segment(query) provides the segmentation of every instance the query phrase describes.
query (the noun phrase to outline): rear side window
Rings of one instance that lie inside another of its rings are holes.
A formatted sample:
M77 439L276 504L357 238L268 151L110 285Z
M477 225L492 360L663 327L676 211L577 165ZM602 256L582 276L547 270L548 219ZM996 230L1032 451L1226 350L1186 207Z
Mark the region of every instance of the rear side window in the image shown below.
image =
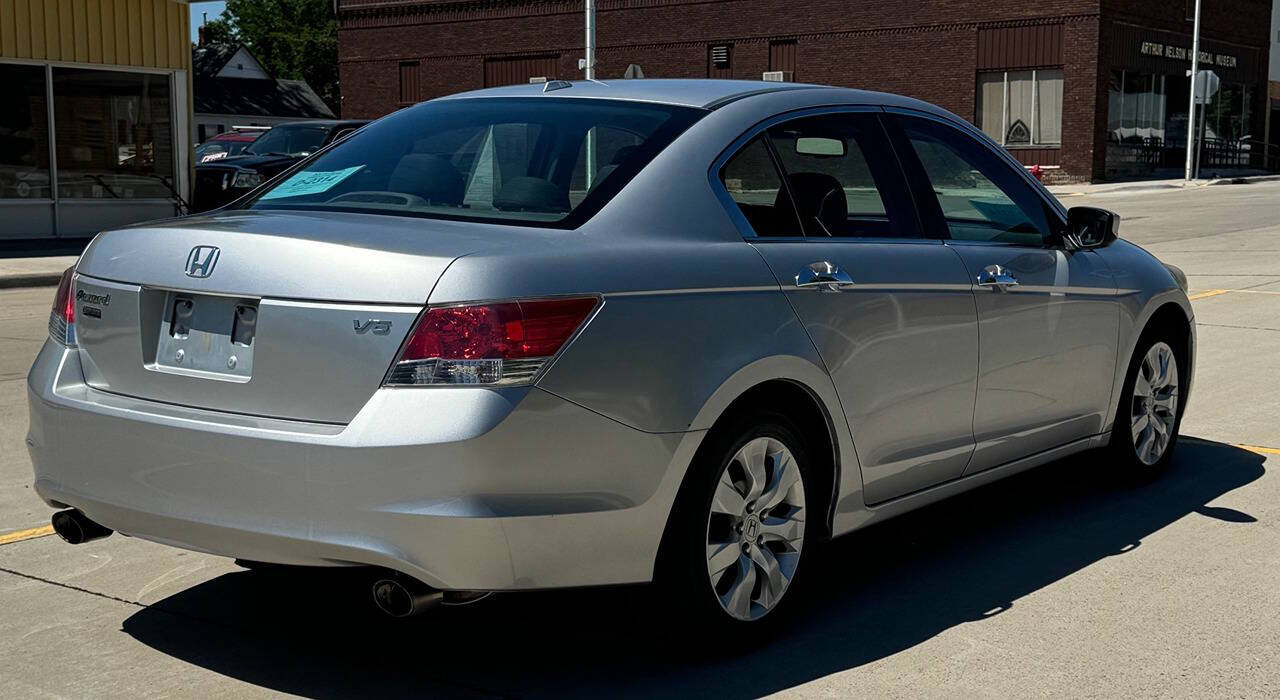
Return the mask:
M363 128L255 197L247 206L254 209L344 210L436 218L575 228L596 212L673 140L706 113L700 109L644 103L547 97L543 98L476 98L428 102L396 113Z
M919 232L907 185L878 117L865 113L839 113L793 120L770 128L768 134L778 156L807 235L841 237L919 237Z
M758 137L743 148L724 166L721 175L724 186L757 236L766 237L803 236L803 230L796 216L795 208L763 137Z
M950 238L960 240L1042 245L1051 232L1044 202L1013 168L989 150L984 144L952 127L922 118L899 117L902 128L932 190L929 206L936 202L935 214L943 220Z

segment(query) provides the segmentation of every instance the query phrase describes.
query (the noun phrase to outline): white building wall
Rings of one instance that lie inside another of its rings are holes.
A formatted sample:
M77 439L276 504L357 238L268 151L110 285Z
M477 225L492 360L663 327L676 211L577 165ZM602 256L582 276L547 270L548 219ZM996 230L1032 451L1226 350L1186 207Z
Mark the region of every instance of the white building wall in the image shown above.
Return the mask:
M229 77L255 79L269 79L270 76L260 63L242 46L237 52L218 73L217 77L225 78Z

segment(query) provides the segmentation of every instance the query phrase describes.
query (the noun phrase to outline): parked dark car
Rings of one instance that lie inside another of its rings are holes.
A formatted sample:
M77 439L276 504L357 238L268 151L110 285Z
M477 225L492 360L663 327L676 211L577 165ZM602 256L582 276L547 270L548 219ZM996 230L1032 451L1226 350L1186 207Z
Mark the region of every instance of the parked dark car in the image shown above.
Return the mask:
M191 212L202 212L220 207L233 201L316 151L362 127L367 121L345 120L316 120L292 122L274 127L260 137L240 155L196 165Z

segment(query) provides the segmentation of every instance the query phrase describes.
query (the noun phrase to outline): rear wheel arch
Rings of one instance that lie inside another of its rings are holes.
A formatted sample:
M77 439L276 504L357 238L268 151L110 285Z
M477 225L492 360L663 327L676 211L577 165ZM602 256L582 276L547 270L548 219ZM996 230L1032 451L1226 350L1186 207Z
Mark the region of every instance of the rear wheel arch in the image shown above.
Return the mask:
M668 515L659 556L661 563L663 551L668 548L673 523L692 474L708 457L708 452L718 441L713 438L740 425L741 420L753 413L769 411L783 414L793 423L814 462L812 473L819 477L812 489L817 501L815 511L822 513L818 534L822 538L830 536L833 507L837 501L836 490L840 482L841 459L835 421L818 394L805 384L791 379L770 379L750 387L740 393L727 405L704 435L683 477L672 511Z

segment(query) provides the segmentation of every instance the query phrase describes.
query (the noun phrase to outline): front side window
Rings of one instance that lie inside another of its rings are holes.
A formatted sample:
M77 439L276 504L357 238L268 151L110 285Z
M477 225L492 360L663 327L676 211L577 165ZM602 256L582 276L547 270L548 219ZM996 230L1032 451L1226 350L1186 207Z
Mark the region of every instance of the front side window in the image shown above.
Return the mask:
M246 206L255 209L349 210L373 213L573 228L580 224L612 198L623 186L705 112L696 109L656 104L562 98L477 98L428 102L396 113L363 128L255 197ZM254 144L254 152L275 133L274 129Z
M1043 245L1051 231L1044 203L1017 171L978 140L952 127L921 118L901 117L900 123L926 177L950 238L960 240Z
M1063 69L1039 69L1033 70L982 72L977 75L977 125L996 142L1006 146L1027 146L1060 145L1063 104Z

